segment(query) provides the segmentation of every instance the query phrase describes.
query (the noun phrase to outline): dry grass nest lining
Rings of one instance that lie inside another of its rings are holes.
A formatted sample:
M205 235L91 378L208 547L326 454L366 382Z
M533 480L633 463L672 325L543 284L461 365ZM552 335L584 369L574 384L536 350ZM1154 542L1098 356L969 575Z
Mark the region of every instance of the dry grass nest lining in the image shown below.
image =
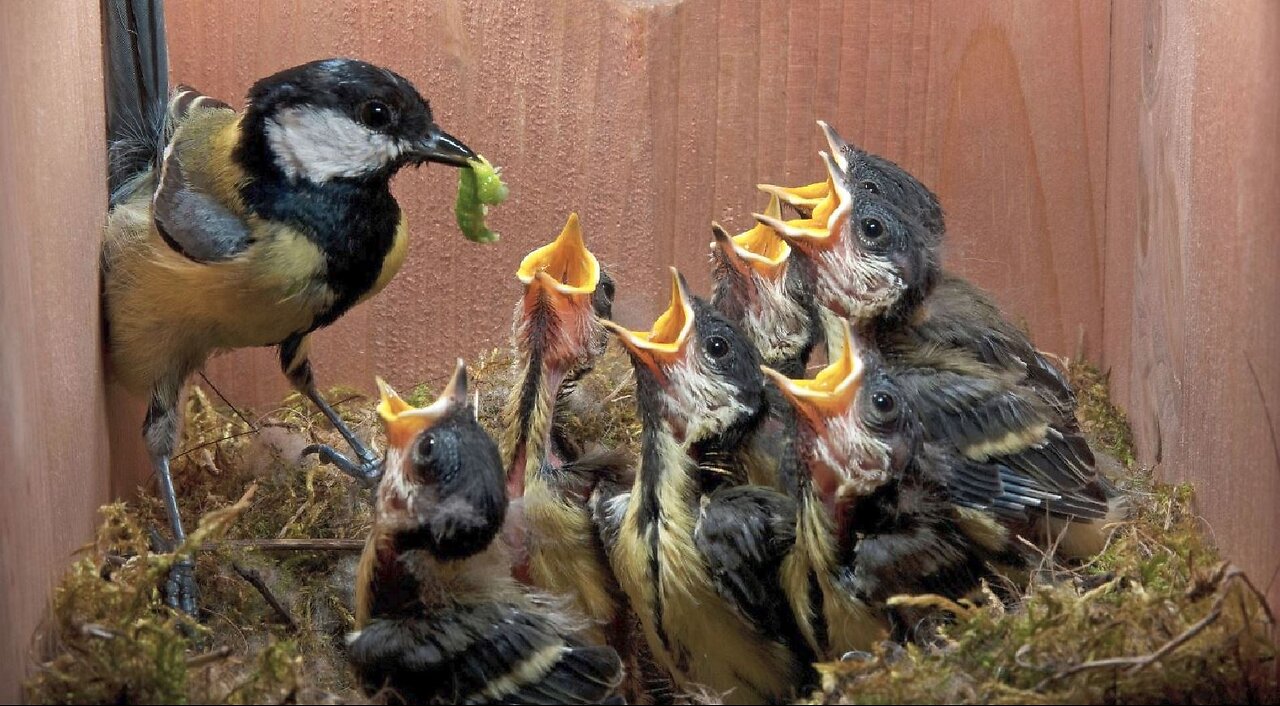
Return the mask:
M338 436L306 401L294 395L266 415L241 415L196 388L187 401L185 431L174 471L184 518L202 518L189 541L195 547L204 614L199 624L163 606L157 588L167 569L167 556L152 552L154 528L165 527L163 508L153 496L103 507L101 528L56 589L48 618L33 647L37 667L26 686L32 702L363 702L344 662L341 637L352 627L351 604L356 553L370 522L370 497L334 468L296 461L299 449L315 440L342 446ZM851 655L843 662L820 665L821 688L808 698L819 703L996 702L1073 703L1272 702L1278 700L1271 615L1247 577L1217 556L1193 511L1190 487L1159 485L1134 465L1124 415L1108 404L1105 379L1087 365L1074 364L1070 375L1079 393L1081 423L1095 445L1123 462L1120 484L1134 493L1136 515L1119 528L1103 553L1084 566L1062 567L1047 561L1019 605L956 603L928 596L904 599L937 606L946 616L929 646L884 646L873 655ZM593 372L578 384L589 393L569 405L565 421L580 437L634 450L638 438L629 361L612 346ZM495 433L513 374L510 352L495 351L470 368L482 422ZM370 399L337 389L330 398L359 435L381 438ZM408 398L424 403L441 381L418 386Z

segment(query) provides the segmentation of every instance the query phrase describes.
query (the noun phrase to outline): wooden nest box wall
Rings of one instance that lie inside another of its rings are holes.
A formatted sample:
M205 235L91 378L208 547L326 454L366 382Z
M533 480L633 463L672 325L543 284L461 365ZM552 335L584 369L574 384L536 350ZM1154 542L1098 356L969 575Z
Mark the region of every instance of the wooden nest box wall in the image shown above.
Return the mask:
M763 203L756 182L807 183L821 175L819 117L848 138L905 166L937 191L948 213L948 263L993 292L1006 310L1028 324L1041 348L1067 357L1084 356L1109 371L1113 397L1130 414L1140 459L1169 480L1195 482L1200 510L1222 548L1280 603L1280 446L1280 67L1280 4L1266 0L1209 3L1084 0L1073 2L796 2L533 0L372 0L346 7L236 0L222 3L172 3L167 7L172 77L237 105L255 78L320 56L351 55L394 68L430 93L438 119L502 166L513 196L491 220L504 237L498 246L474 247L452 232L454 171L430 168L398 178L396 192L410 219L414 239L405 269L384 293L317 336L314 359L325 383L371 387L375 372L404 384L429 378L506 340L518 287L513 273L523 253L557 233L569 210L578 210L591 245L619 281L618 319L638 326L661 307L665 266L677 262L697 291L707 292L710 222L743 229ZM92 535L98 505L135 487L150 472L137 440L142 407L106 384L97 296L98 246L106 203L100 16L96 2L0 3L0 453L5 491L0 502L0 695L16 699L32 632L71 553ZM219 357L206 372L232 401L251 405L275 402L287 390L273 351Z

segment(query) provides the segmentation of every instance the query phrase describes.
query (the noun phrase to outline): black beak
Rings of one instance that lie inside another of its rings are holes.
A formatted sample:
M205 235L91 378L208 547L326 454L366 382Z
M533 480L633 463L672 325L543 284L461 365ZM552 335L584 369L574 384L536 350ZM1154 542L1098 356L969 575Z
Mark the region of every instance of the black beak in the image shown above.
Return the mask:
M441 130L435 126L431 126L427 136L418 142L414 151L416 157L421 161L436 162L456 167L467 167L469 160L477 159L478 155L458 139Z

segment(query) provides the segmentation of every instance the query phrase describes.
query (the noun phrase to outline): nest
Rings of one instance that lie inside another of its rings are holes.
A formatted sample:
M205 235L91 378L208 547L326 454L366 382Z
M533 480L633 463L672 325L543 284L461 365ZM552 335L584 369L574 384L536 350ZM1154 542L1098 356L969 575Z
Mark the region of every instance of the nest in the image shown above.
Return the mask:
M317 411L295 394L264 415L243 414L195 387L188 398L182 452L173 463L180 504L187 522L202 518L187 542L196 552L203 615L198 622L165 607L158 588L170 565L157 529L167 527L162 506L152 495L103 507L101 528L55 590L49 614L33 646L36 668L26 686L30 702L141 703L363 702L342 655L343 636L353 627L351 610L356 557L370 524L371 496L334 468L296 460L303 445L318 441L342 447L340 438ZM1080 397L1080 422L1096 446L1118 460L1119 483L1133 492L1136 510L1100 555L1084 565L1065 568L1046 556L1030 588L1015 606L997 599L958 603L934 596L899 597L900 602L936 607L940 617L927 645L885 645L873 654L850 654L837 663L819 665L821 687L807 698L814 703L1035 703L1274 702L1278 699L1271 613L1247 577L1217 555L1194 512L1190 487L1159 485L1133 463L1128 424L1108 401L1105 379L1084 364L1070 370ZM576 438L596 439L608 447L635 450L639 435L629 360L612 345L593 372L579 381L562 419ZM471 367L481 421L495 435L513 375L512 353L496 350ZM352 391L333 390L328 397L358 435L382 439L370 400ZM416 405L430 400L439 381L405 395Z

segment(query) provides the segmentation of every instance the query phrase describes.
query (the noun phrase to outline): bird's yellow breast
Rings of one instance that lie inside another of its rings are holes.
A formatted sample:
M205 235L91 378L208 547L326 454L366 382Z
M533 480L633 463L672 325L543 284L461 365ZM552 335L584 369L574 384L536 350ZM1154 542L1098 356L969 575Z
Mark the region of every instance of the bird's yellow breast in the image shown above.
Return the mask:
M640 618L649 645L654 654L687 690L704 686L724 695L730 703L761 703L776 700L796 686L787 682L793 673L790 650L758 633L727 606L717 592L695 542L696 517L688 498L691 469L684 479L661 484L658 491L661 509L656 522L641 516L636 492L632 494L613 555L615 574ZM656 547L656 562L651 548Z

